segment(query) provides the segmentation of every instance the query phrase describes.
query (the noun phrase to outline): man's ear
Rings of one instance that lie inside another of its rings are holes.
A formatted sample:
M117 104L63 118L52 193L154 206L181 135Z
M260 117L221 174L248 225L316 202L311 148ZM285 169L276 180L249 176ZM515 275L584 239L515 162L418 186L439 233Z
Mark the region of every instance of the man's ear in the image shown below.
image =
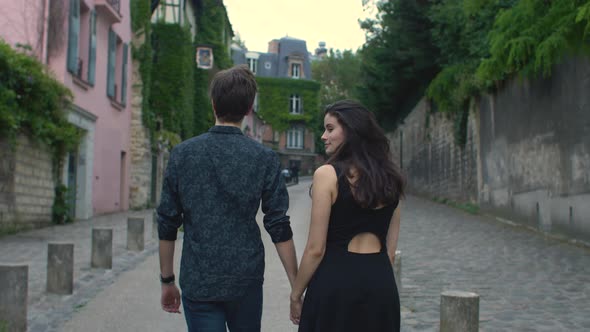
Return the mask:
M214 102L211 100L211 102L213 113L215 118L217 118L216 110Z

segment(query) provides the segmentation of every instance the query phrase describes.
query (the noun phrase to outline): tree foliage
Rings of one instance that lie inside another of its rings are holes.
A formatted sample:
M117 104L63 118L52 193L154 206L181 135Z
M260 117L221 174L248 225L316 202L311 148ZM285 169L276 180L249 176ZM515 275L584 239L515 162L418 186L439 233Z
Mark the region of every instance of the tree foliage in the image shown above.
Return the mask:
M493 27L489 34L490 42L490 57L484 60L479 67L477 72L478 78L487 82L500 81L518 74L523 76L550 75L553 65L560 62L564 56L582 52L588 53L588 28L590 24L590 0L557 0L553 1L537 0L520 0L513 7L498 13Z
M378 11L376 18L363 21L360 26L366 31L367 41L361 52L363 85L362 100L377 113L378 118L387 125L401 121L407 112L424 93L434 105L434 109L455 116L457 134L462 136L466 131L466 113L471 100L486 92L497 88L504 80L519 76L549 76L553 67L565 57L574 54L588 54L590 30L590 0L434 0L430 1L390 0L378 1L364 0L365 5L376 4Z
M403 0L377 2L377 7L379 12L376 20L369 19L361 22L361 27L366 31L367 41L361 51L362 87L359 91L359 97L364 104L376 113L377 118L383 126L391 128L409 112L424 93L425 88L438 70L437 62L438 50L432 43L430 31L432 25L427 13L428 3L424 1Z
M358 79L360 75L360 58L350 50L343 51L330 49L329 53L324 59L312 62L312 79L321 84L320 93L320 103L322 107L341 99L358 99L358 90L360 83Z

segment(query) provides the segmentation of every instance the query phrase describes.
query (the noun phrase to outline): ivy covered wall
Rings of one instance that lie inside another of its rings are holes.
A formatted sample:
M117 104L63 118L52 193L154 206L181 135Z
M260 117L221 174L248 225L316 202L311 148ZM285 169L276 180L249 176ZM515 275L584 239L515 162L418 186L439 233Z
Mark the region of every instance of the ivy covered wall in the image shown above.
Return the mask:
M258 89L258 99L259 103L258 114L263 120L271 125L275 131L283 132L287 130L293 122L304 122L309 127L319 115L320 101L319 97L320 83L309 80L299 80L288 78L279 78L257 77ZM290 104L289 105L291 94L297 94L301 99L303 112L300 115L290 114L289 110Z

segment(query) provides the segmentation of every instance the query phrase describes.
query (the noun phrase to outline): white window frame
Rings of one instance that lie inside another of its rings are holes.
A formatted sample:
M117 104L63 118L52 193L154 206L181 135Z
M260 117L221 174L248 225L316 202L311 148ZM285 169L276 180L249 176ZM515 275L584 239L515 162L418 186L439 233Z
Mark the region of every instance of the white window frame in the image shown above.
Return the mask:
M291 94L289 101L289 106L290 114L298 115L302 114L302 102L300 96L296 94Z
M297 79L301 77L301 64L299 63L292 63L291 66L291 77Z
M252 73L257 74L257 67L258 59L254 58L247 58L247 63L249 68Z
M289 149L303 149L304 147L304 129L299 127L294 127L296 128L292 128L287 131L287 146L285 146Z

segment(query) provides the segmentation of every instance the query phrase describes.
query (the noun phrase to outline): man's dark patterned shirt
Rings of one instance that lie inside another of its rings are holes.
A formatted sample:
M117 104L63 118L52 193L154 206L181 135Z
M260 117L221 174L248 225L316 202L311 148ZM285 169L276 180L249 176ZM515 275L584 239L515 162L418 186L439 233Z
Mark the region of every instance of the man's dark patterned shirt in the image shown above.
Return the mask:
M264 214L263 225L274 243L288 241L293 237L287 212L289 199L284 180L280 174L280 163L276 153L242 134L239 128L228 126L214 126L206 133L188 140L178 145L172 150L165 174L160 204L157 210L159 240L176 241L178 228L184 224L184 234L179 283L184 295L190 299L200 301L210 300L225 301L237 298L253 283L262 283L264 270L264 249L259 228L255 219L260 204Z

